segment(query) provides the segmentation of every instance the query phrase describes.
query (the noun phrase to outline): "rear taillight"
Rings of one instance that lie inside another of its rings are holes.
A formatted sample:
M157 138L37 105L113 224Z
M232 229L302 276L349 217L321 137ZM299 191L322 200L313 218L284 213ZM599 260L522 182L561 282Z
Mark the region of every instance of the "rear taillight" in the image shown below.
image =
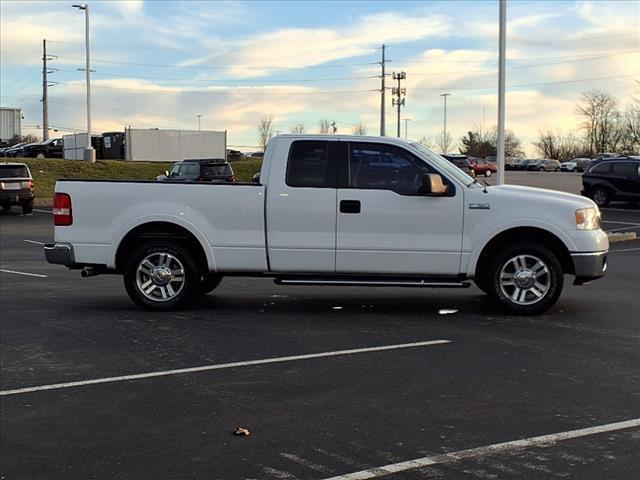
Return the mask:
M29 188L30 190L34 190L35 186L35 184L33 180L31 178L29 181Z
M54 226L67 226L72 225L73 222L71 198L69 194L55 192L53 200L53 208Z
M234 174L232 177L232 182L235 183L237 182L236 176Z

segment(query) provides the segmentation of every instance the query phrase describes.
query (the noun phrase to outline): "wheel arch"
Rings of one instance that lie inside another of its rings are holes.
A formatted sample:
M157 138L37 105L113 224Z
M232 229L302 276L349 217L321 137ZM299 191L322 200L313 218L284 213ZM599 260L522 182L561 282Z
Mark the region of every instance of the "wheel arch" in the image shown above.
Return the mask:
M574 268L569 249L563 240L553 232L540 227L524 226L509 228L498 233L491 237L476 253L473 257L468 269L470 274L475 278L479 278L486 268L488 262L491 258L493 253L499 250L501 246L518 241L531 241L539 243L553 252L557 257L565 274L574 274Z
M176 222L164 220L147 220L129 228L114 245L118 245L111 256L113 263L112 267L118 272L122 274L128 256L141 244L150 240L170 240L182 245L194 254L196 265L204 267L209 271L215 270L215 262L210 248L205 248L206 242L202 233L185 225L181 225Z

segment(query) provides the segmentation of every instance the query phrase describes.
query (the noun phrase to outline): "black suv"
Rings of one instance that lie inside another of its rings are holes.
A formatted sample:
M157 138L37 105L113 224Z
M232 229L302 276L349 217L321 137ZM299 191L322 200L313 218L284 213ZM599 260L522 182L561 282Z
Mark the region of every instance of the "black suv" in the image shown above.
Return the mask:
M3 211L8 212L13 205L21 205L23 213L28 214L32 213L35 194L35 187L33 179L27 165L22 163L0 163L0 203Z
M158 176L155 180L164 181L203 182L228 183L232 183L236 182L235 175L231 166L225 159L188 159L173 164L171 170L162 175Z
M63 158L64 154L63 145L63 141L60 137L56 139L50 139L40 143L30 144L22 147L20 151L18 151L16 156L34 158Z
M583 188L581 194L590 198L600 207L605 207L613 200L636 202L640 202L640 157L615 157L613 158L604 158L592 161L582 176Z

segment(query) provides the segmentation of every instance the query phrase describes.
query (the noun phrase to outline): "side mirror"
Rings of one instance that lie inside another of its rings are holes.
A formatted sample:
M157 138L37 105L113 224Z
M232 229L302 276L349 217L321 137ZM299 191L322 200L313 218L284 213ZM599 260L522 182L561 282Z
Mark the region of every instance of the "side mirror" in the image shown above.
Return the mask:
M252 178L252 182L258 184L260 184L260 174L258 171Z
M424 174L421 178L419 187L418 192L420 195L431 196L445 196L448 190L448 186L443 184L442 177L438 174Z
M169 171L167 170L165 170L165 176L168 177L169 177Z

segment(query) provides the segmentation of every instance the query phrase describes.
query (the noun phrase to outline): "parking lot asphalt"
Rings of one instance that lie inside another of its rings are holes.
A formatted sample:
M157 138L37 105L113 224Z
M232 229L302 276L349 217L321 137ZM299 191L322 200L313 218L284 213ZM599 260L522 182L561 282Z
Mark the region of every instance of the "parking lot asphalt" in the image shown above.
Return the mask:
M640 279L640 240L612 244L607 277L582 287L567 285L558 303L546 315L525 318L500 315L476 287L464 290L309 287L277 287L268 279L226 278L220 288L184 311L161 314L139 311L127 298L120 276L86 278L44 262L40 243L52 241L51 215L44 210L29 216L0 214L0 477L8 479L167 478L220 479L365 478L414 479L536 478L635 479L640 468L640 335L638 287ZM623 205L603 210L604 228L640 232L640 212ZM230 432L237 426L249 428L251 436L235 436ZM455 314L439 314L440 309L453 309Z

